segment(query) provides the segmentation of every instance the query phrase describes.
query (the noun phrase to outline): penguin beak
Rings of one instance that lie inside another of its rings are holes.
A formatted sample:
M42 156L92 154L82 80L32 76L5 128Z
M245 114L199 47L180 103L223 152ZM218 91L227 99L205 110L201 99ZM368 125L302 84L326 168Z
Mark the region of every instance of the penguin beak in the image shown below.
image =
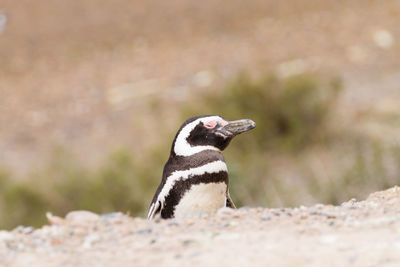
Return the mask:
M251 120L247 119L243 119L241 120L231 121L218 130L218 132L227 137L233 137L239 134L250 130L254 128L255 128L256 124Z

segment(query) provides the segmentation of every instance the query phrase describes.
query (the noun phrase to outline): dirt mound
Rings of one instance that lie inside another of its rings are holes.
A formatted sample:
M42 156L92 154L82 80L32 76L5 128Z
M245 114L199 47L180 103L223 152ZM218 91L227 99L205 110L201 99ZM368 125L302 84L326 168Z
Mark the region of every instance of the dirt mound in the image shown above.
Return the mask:
M195 265L219 266L223 265L238 266L325 266L398 266L400 259L400 189L395 187L385 191L374 193L364 201L351 200L339 206L332 206L319 204L309 207L275 209L243 207L237 210L222 209L214 216L203 214L182 221L172 220L150 221L140 218L133 218L120 213L99 215L84 211L71 212L64 219L47 214L51 224L38 229L27 227L18 227L12 231L0 231L0 266L161 266L184 266Z

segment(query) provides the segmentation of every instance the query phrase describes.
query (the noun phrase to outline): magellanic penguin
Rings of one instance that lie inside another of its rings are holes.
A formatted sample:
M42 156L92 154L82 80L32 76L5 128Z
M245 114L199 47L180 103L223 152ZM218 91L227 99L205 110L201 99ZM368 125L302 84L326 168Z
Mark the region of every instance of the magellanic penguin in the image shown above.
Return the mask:
M234 121L227 121L222 117L214 115L192 117L184 122L177 133L173 142L169 158L164 167L162 179L160 184L153 198L148 214L149 221L159 216L162 218L182 218L202 212L215 213L220 207L227 207L236 208L229 195L227 167L221 152L228 146L233 137L239 134L253 129L256 125L253 121L246 119Z

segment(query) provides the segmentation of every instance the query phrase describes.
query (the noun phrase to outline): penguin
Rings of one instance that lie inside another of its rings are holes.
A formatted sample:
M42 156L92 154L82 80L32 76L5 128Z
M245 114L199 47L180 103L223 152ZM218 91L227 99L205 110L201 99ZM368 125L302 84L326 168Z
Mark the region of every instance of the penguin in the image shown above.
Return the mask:
M252 120L246 119L231 121L227 121L223 117L215 115L204 115L191 118L185 121L178 131L173 141L169 157L164 167L161 182L156 191L151 203L147 218L151 220L158 217L165 219L174 218L185 218L202 212L215 213L219 208L224 207L236 208L229 194L228 183L229 185L228 172L227 167L222 152L236 135L254 129L256 124Z

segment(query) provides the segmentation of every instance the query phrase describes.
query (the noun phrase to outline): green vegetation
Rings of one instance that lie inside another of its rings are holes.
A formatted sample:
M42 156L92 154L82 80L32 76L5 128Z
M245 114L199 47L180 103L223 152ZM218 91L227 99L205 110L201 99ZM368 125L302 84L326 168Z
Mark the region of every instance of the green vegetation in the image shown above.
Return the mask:
M253 79L245 74L241 74L220 91L196 95L196 106L182 107L182 120L194 115L205 114L219 114L231 120L246 118L251 118L258 124L256 129L235 139L225 153L231 179L231 195L238 206L247 205L271 206L275 207L287 205L305 205L319 202L336 204L354 197L361 198L372 192L400 183L400 149L354 133L349 129L338 129L332 124L341 90L340 80L334 79L330 81L322 80L310 75L304 75L281 79L273 76L269 76ZM49 211L62 216L71 210L85 209L100 213L117 211L128 212L136 216L144 216L161 177L163 165L166 159L171 140L164 140L146 155L135 156L129 151L119 149L112 153L96 168L90 169L78 161L66 150L56 148L50 160L44 162L43 167L17 183L10 173L0 171L0 228L11 228L21 224L39 226L46 222L45 212ZM152 100L150 104L158 104Z
M155 184L159 182L163 162L158 163L159 168L151 168L142 162L136 163L131 153L121 149L111 154L97 170L90 170L75 160L73 156L63 149L58 149L53 152L52 159L43 169L32 174L23 182L17 183L12 181L10 175L4 173L0 174L0 212L5 215L0 218L0 228L10 228L20 224L39 226L46 222L45 213L49 211L59 215L65 215L68 211L80 209L90 210L99 213L105 213L117 211L127 212L143 217L154 191Z
M315 77L306 75L292 77L285 80L280 80L274 76L261 77L258 81L243 73L227 85L225 89L217 93L202 95L203 101L196 107L191 106L186 108L183 117L187 117L207 111L212 114L220 114L228 119L250 118L257 123L257 130L252 132L250 137L243 141L237 141L242 145L238 149L249 148L263 151L270 149L286 150L292 152L308 145L326 135L325 126L341 89L340 82L333 80L326 88L322 88Z

